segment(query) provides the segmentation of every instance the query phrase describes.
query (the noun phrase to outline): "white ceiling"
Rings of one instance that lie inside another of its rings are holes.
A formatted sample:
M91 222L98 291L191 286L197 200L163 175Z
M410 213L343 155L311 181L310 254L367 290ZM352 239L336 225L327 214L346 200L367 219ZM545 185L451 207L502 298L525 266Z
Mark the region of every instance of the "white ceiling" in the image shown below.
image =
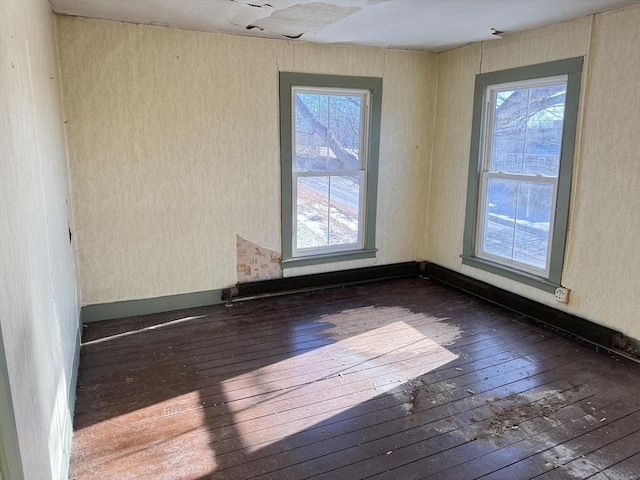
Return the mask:
M634 4L640 4L640 0L327 0L323 1L313 0L49 0L54 13L136 23L158 25L194 30L277 38L298 38L304 41L328 44L351 44L421 50L440 51L473 42L497 38L493 30L507 34L530 29Z

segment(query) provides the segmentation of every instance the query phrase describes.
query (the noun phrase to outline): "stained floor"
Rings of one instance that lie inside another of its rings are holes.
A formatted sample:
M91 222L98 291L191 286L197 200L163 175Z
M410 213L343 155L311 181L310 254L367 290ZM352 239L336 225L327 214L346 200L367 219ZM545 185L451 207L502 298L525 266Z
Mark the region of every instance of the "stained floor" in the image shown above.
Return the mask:
M453 289L416 277L197 309L94 323L84 327L72 450L71 479L400 479L584 479L640 479L640 365L576 340Z

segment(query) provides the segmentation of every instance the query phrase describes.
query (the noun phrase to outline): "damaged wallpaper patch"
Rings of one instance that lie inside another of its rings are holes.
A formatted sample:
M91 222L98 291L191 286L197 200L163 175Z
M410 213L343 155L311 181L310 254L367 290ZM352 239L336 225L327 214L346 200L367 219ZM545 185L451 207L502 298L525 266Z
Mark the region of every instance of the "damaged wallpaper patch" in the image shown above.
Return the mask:
M237 279L238 283L243 283L282 278L281 257L280 253L263 247L249 241L236 234L237 258Z

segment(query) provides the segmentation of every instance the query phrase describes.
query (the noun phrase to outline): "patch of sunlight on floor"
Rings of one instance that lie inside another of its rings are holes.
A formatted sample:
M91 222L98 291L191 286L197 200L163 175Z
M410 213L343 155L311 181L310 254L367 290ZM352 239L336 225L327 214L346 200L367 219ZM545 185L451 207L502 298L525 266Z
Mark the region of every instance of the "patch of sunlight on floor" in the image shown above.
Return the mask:
M371 316L373 326L367 331L343 338L348 330L343 320L342 327L325 329L321 337L335 333L336 342L319 348L226 380L222 384L226 397L231 400L227 405L234 418L234 424L249 454L285 436L292 435L400 387L425 374L458 358L444 346L453 343L459 336L459 327L424 314L417 314L400 307L380 307L373 309L360 309ZM267 431L274 426L284 426L286 433L274 435L271 439ZM333 315L327 315L320 320L331 324ZM334 316L344 318L344 312Z
M93 450L92 457L84 460L81 468L76 469L77 477L90 476L92 472L104 469L116 470L110 478L133 478L122 473L132 464L153 463L154 478L161 478L156 472L172 472L179 468L181 478L186 480L203 478L203 474L217 468L215 458L202 452L210 452L210 444L206 435L202 436L202 431L207 429L206 413L202 405L200 392L196 390L145 407L137 409L77 430L74 434L74 443L82 445L86 438L95 438L104 437ZM121 472L118 468L126 469Z

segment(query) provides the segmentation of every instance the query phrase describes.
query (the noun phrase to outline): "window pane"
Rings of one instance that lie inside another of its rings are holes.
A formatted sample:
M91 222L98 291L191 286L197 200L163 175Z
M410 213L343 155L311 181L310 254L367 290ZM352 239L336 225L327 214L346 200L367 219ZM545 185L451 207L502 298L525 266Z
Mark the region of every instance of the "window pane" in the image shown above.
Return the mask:
M554 188L552 184L489 178L487 184L487 200L485 208L482 247L484 252L526 264L539 269L546 269L550 227L553 202Z
M297 236L296 240L298 249L307 248L322 247L328 245L329 178L330 177L298 177L297 182L296 214L297 228Z
M484 215L484 234L482 250L488 253L510 259L513 257L514 224L514 220L516 216L517 182L497 179L489 179L487 187L487 200Z
M362 97L357 95L345 95L318 93L304 93L300 92L295 94L295 136L294 152L295 158L294 171L355 171L360 169L360 150L362 123Z
M358 231L360 220L360 192L363 175L358 176L327 176L297 177L297 200L296 204L297 224L297 249L325 247L326 246L358 244L359 238Z
M330 198L329 243L332 245L339 245L354 244L358 243L359 208L360 192L360 177L356 176L341 176L343 177L332 176L330 179Z
M494 108L490 166L490 171L517 174L540 175L554 177L558 176L562 138L566 85L565 81L557 84L506 91L495 91L493 101Z

